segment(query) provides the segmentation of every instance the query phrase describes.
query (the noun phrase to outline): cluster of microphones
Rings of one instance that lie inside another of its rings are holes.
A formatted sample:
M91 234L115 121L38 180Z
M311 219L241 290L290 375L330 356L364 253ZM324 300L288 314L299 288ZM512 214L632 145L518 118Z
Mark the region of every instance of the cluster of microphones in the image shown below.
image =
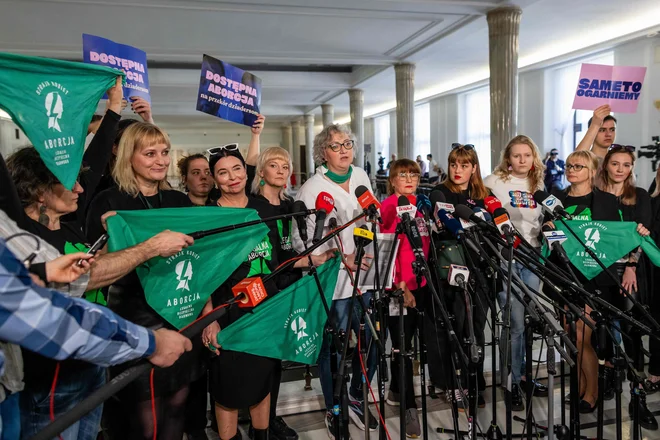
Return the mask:
M422 215L424 225L430 223L436 231L447 230L459 241L478 254L480 249L474 242L469 231L474 228L503 240L510 247L517 248L521 242L521 238L512 223L509 214L497 197L491 196L484 198L484 209L468 200L467 204L459 204L455 206L447 202L444 194L438 190L433 190L428 197L422 194L417 195L399 196L396 209L397 215L400 219L399 231L409 239L414 256L425 259L419 225L416 218L419 211ZM312 238L314 245L322 240L327 218L330 233L338 227L336 215L331 215L337 210L333 196L326 192L319 192L315 204L315 209L309 210L303 201L294 202L292 215L296 222L299 235L303 243L307 243L309 238L307 232L307 216L315 214L315 226ZM243 307L253 307L265 298L263 283L258 277L253 283L248 279L240 283L233 289L235 297L243 293L239 305ZM361 185L356 188L355 195L365 217L371 221L382 223L379 212L380 202L366 186ZM558 199L544 191L538 190L532 197L552 219L572 219L571 215L566 212ZM469 274L467 267L452 265L449 276L451 285L464 286ZM354 229L353 233L356 246L361 249L373 240L373 234L365 225ZM544 235L552 249L560 248L560 244L567 239L562 232L544 229Z

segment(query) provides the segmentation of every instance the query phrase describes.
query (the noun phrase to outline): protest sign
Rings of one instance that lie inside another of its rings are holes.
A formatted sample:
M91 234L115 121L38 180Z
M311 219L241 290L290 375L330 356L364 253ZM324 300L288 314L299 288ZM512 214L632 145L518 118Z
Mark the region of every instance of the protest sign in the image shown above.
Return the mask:
M122 70L126 72L126 82L124 85L124 99L133 96L141 97L151 103L147 65L147 57L145 52L134 47L117 43L104 38L87 34L83 34L83 59L85 63L100 65Z
M572 108L586 110L593 110L602 105L609 104L612 112L631 113L636 112L647 67L613 66L584 63L582 66Z
M204 54L200 78L200 86L197 101L197 110L233 122L252 127L260 111L261 97L261 79L252 74L220 60Z

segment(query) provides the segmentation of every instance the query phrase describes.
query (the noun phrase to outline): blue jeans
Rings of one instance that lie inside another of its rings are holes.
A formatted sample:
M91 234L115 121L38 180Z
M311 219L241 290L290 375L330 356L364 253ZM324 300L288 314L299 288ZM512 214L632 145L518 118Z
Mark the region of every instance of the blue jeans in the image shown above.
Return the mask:
M318 360L318 370L326 407L329 411L333 406L333 395L334 391L332 378L330 348L331 340L326 335L323 342ZM348 316L351 298L333 300L330 310L334 324L338 329L346 331L347 337L350 337L350 329L347 330ZM352 363L353 371L349 391L351 396L359 400L363 398L362 383L362 377L360 363L360 353L356 346L353 355ZM375 344L371 344L371 348L367 354L367 379L370 383L376 370L377 358L377 348ZM351 328L357 335L359 332L359 326L362 309L356 298L352 317ZM361 295L368 308L372 297L372 292L368 291ZM367 323L365 333L368 346L371 341L371 334L369 326ZM341 361L341 353L337 353L337 372Z
M57 382L54 397L54 407L55 419L65 413L106 383L106 368L90 366L83 370L69 374ZM21 431L24 438L30 438L50 423L50 387L43 387L37 390L25 390L20 393ZM99 431L102 412L102 404L61 433L62 440L96 440Z
M0 440L20 440L20 418L19 397L19 393L15 393L13 394L8 394L3 402L0 403Z
M511 296L511 359L512 383L519 383L522 375L525 375L525 324L524 320L525 312L525 307L515 296L512 291ZM525 285L534 290L538 290L540 285L540 281L537 276L516 261L515 260L512 267L514 273L518 275ZM506 323L506 317L504 313L506 301L506 280L503 280L505 290L498 294L498 301L500 308L503 311L502 318ZM501 346L506 347L506 342L501 334ZM502 369L502 377L505 381L506 372ZM500 352L503 355L505 351Z

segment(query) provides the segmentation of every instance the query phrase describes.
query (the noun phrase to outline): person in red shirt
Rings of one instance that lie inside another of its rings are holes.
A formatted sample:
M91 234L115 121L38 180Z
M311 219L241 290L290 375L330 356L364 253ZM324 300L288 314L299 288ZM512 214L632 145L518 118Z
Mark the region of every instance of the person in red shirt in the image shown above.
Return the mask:
M399 247L395 259L395 268L394 283L395 287L403 290L404 305L407 310L404 319L405 351L411 350L413 338L417 324L417 306L422 306L423 300L426 295L426 280L417 278L411 265L415 260L412 248L405 234L399 234ZM412 205L415 205L415 195L422 171L416 162L408 159L401 159L391 163L388 184L388 190L389 196L381 203L381 215L383 222L380 229L381 233L395 233L398 224L401 220L397 215L398 200L400 196L409 196L412 200ZM406 425L406 436L416 438L421 434L413 385L412 359L406 358L405 363L406 381L405 385ZM389 405L400 405L399 360L396 356L392 361L391 368L392 378L387 400ZM398 351L401 347L399 335L400 326L398 314L391 313L388 319L388 325L392 339L393 348ZM421 213L417 212L415 218L422 240L422 247L424 254L428 256L430 241L429 232Z

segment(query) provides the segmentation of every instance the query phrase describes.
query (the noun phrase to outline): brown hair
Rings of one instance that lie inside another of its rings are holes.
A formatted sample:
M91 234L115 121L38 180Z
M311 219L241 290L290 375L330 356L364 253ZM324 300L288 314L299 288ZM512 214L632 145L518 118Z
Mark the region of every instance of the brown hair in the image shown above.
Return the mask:
M630 173L623 183L623 190L621 196L621 202L625 205L636 205L636 181L634 173L635 157L634 153L623 149L610 149L603 160L602 166L599 170L595 182L598 188L603 191L606 191L610 185L608 172L606 168L613 155L619 153L627 154L631 157L632 165Z
M531 149L533 157L533 166L528 173L527 179L529 184L529 190L533 193L539 189L543 188L544 176L545 167L541 159L538 148L532 139L524 135L518 135L511 139L502 153L500 164L495 168L494 173L503 181L509 180L510 176L510 172L509 168L511 165L509 159L512 147L518 144L523 144L528 145Z
M471 191L470 197L475 199L482 200L489 196L489 191L485 186L481 177L480 166L477 153L475 149L467 149L462 146L452 149L448 157L448 167L453 163L469 163L477 168L470 178L469 183ZM449 172L447 172L447 176L443 183L452 193L460 193L461 191L460 187L449 179Z
M182 186L187 190L185 187L188 171L189 173L190 164L193 160L200 159L204 159L208 163L206 156L200 153L196 153L191 155L185 156L178 160L177 166L180 176Z
M391 180L398 177L399 172L408 172L415 173L419 174L421 179L421 168L417 162L409 159L400 159L395 161L391 164L389 172L389 176L387 186L388 195L394 194L394 187Z

